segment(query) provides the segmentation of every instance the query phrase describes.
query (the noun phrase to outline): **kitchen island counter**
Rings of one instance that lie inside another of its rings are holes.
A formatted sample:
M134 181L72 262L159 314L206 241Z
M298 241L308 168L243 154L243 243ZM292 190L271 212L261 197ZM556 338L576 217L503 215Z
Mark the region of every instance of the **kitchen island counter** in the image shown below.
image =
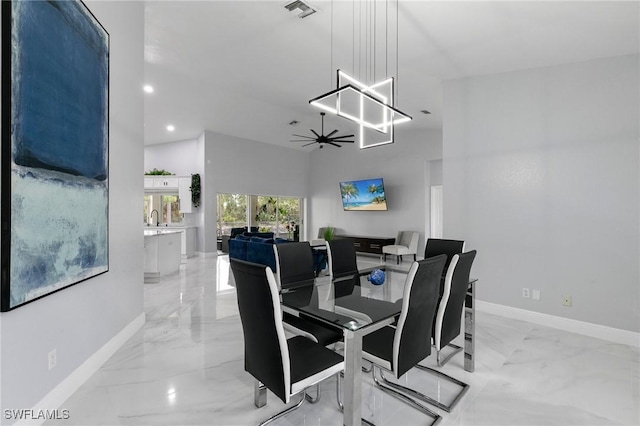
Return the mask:
M160 277L169 274L178 272L181 261L181 243L182 231L165 229L144 229L144 276L145 282L157 282Z

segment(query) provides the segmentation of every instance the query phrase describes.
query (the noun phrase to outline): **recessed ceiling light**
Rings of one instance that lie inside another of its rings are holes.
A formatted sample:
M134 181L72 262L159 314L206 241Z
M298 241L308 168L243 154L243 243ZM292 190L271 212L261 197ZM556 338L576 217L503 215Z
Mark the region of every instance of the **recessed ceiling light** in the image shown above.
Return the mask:
M147 93L153 93L154 91L154 90L153 86L149 85L145 85L144 87L143 85L143 90Z
M171 125L169 125L165 128L169 131L172 132L175 130L175 126Z

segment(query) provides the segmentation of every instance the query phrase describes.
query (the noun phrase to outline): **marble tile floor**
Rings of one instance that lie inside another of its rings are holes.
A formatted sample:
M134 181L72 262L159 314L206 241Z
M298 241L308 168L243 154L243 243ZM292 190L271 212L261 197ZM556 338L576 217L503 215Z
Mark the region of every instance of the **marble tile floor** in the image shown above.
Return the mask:
M192 258L180 268L180 272L164 278L158 283L144 285L146 322L142 329L133 337L60 408L70 410L69 420L49 421L44 425L254 425L281 410L285 405L269 392L267 406L257 410L253 404L253 379L243 370L243 343L228 255ZM450 414L436 409L443 417L442 425L578 425L640 425L639 349L489 314L478 311L476 325L476 369L474 373L464 372L462 355L457 355L441 370L471 385L471 389ZM378 425L427 425L430 419L418 411L373 387L370 374L363 377L363 416ZM317 405L305 404L299 409L272 425L339 425L343 422L335 400L335 379L321 384L322 399ZM425 393L438 394L447 402L453 388L414 368L400 380ZM432 355L422 363L434 366Z

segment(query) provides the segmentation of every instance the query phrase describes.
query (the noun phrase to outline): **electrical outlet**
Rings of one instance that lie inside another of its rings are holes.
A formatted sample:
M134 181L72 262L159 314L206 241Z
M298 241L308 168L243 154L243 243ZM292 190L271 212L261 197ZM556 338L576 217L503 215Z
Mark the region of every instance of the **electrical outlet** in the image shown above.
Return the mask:
M538 301L540 300L541 295L540 290L535 289L533 290L532 291L532 299Z
M522 288L522 297L525 298L530 298L530 289L528 288Z
M48 369L51 370L56 366L57 360L57 353L56 349L54 349L48 353Z
M570 295L564 295L562 298L562 305L565 306L569 307L572 306L572 299Z

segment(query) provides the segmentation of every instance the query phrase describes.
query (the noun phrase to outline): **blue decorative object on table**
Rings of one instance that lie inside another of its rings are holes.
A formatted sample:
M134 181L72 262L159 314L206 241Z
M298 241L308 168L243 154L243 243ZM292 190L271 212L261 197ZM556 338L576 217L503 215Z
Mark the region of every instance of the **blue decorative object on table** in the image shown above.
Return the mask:
M381 285L384 283L385 279L385 272L380 269L375 269L368 275L367 280L371 282L372 284L377 285Z

